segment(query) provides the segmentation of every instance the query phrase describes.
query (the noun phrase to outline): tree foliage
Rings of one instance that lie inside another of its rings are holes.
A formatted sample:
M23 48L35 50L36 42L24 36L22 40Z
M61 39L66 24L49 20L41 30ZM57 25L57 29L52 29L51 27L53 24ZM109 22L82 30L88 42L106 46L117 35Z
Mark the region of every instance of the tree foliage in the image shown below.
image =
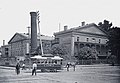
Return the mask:
M52 48L51 53L55 55L57 54L61 54L62 55L66 54L66 51L64 50L66 50L64 46L63 45L55 44L57 45L53 45Z
M108 40L107 44L111 53L110 57L111 56L117 57L117 61L120 65L120 42L119 44L120 40L120 28L118 27L112 27L112 23L108 22L110 21L104 20L103 24L102 22L99 22L98 25L99 27L107 32L108 32L108 36L109 42Z
M108 21L106 20L105 19L103 23L101 22L98 23L98 26L105 31L109 31L112 25L113 24Z
M111 50L111 54L116 56L117 58L118 63L120 63L119 59L120 61L120 28L116 27L114 27L110 29L109 32L109 41L107 42L108 44L109 49Z
M68 51L66 46L58 44L56 44L52 46L51 50L51 54L56 55L58 55L63 58L66 59L70 56L68 56Z
M97 51L93 48L91 48L87 46L86 46L82 48L81 48L78 53L78 59L97 59L98 58L97 55L98 55Z

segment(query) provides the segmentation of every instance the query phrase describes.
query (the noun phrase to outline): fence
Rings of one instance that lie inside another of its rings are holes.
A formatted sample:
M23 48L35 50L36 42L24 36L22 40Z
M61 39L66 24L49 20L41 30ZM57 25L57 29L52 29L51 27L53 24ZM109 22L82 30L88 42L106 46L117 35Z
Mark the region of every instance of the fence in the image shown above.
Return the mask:
M116 61L115 60L105 59L101 59L95 60L89 59L91 60L78 60L77 64L80 65L85 65L98 64L112 64L112 63L116 64Z
M17 61L13 58L8 58L10 59L4 58L0 58L0 65L4 65L11 66L15 66Z
M117 61L113 59L114 60L108 59L101 59L95 60L89 59L91 60L76 60L72 62L77 62L78 65L86 65L99 64L112 64L112 63L116 64L117 62ZM8 65L15 66L17 61L13 58L10 58L7 62L5 58L0 58L0 65ZM26 66L30 66L31 64L30 65L29 60L26 60L25 62ZM62 65L66 65L67 63L68 61L69 63L69 60L65 60L65 62L64 60Z

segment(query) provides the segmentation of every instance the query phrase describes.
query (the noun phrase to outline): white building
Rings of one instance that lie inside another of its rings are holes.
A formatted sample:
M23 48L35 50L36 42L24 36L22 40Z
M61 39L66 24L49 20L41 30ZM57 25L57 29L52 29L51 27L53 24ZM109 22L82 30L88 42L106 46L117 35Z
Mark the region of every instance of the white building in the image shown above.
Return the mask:
M70 56L76 56L80 48L85 47L83 46L94 47L96 49L99 54L98 53L98 57L102 59L105 58L106 58L108 52L107 48L108 49L106 45L106 43L108 40L107 36L108 36L106 32L100 29L97 25L93 23L85 25L85 23L83 23L82 26L76 27L70 29L66 29L69 27L65 26L64 29L64 31L62 31L54 33L55 38L54 45L55 43L64 44L66 46L70 53Z

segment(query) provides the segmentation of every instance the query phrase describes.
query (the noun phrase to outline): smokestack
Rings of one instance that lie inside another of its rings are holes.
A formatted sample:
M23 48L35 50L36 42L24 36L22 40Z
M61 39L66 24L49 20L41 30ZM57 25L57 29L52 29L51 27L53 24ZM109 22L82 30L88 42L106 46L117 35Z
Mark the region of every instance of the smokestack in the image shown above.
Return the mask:
M34 52L37 47L37 13L35 12L30 12L31 18L31 52Z
M83 21L82 24L83 27L85 25L85 21Z

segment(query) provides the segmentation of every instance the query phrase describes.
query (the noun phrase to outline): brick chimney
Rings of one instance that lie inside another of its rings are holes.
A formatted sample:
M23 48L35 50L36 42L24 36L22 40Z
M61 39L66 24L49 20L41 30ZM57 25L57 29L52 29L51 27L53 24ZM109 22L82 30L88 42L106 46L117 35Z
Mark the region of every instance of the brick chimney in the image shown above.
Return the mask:
M81 22L82 26L86 25L85 24L85 21Z
M64 31L65 31L69 28L68 27L66 24L64 27Z
M31 18L31 52L34 52L37 47L37 13L35 12L30 12Z
M3 40L3 47L5 44L5 40Z

